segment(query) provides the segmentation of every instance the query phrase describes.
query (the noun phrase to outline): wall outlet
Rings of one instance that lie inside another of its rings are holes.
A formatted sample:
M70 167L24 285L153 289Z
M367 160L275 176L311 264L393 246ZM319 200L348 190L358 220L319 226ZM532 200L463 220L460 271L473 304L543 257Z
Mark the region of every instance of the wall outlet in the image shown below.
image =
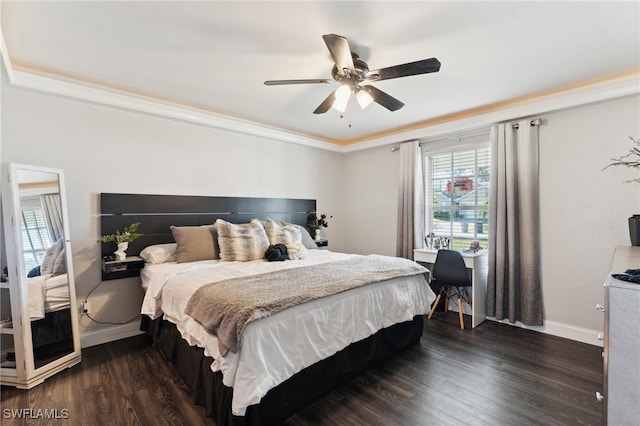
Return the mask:
M89 301L85 301L87 302L84 302L83 309L84 313L90 314L90 305Z

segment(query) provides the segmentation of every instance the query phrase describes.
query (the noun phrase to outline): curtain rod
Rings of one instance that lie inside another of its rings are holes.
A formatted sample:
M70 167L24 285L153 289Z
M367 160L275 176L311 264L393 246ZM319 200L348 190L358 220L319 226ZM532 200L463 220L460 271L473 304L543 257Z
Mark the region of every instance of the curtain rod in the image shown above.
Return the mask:
M441 142L452 141L456 140L459 141L463 139L479 136L487 135L491 134L489 130L485 131L471 134L466 134L461 136L455 137L443 138L445 139L432 140L418 143L420 147L424 144L441 143Z
M531 127L542 125L542 121L539 117L538 119L531 120L529 123ZM517 129L519 128L519 124L517 123L513 123L512 126L513 128Z
M467 134L457 137L453 137L442 139L422 142L418 143L421 148L425 144L439 143L443 142L456 140L460 141L462 139L486 135L490 134L490 130L471 134ZM538 126L543 124L542 119L538 118L532 120L529 122L530 126ZM392 153L393 152L399 151L399 147L395 146L391 148ZM519 128L519 123L513 123L512 126L515 130Z

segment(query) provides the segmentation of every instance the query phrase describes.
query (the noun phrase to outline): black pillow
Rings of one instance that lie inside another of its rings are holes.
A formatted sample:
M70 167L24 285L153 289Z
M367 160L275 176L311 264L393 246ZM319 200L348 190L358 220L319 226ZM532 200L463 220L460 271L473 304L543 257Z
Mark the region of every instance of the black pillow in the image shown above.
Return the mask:
M276 244L269 246L265 253L265 257L269 262L276 261L283 261L288 259L287 247L283 244Z

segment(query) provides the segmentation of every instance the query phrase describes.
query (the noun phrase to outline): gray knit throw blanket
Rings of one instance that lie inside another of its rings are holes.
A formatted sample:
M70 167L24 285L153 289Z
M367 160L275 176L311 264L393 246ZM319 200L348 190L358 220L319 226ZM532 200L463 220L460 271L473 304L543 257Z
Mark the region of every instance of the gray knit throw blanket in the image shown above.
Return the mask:
M218 337L220 355L225 356L227 351L238 352L243 331L248 324L255 320L269 316L293 306L369 284L399 277L423 274L428 270L416 263L407 259L377 255L366 255L337 261L282 270L255 275L230 279L203 285L193 295L187 305L185 312L204 327L209 332Z

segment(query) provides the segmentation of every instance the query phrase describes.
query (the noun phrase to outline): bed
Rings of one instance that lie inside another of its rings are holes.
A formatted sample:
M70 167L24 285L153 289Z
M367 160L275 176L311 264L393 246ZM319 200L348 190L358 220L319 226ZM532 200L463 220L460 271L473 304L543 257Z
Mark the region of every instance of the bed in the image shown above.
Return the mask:
M226 284L235 287L252 280L261 283L282 282L282 276L297 275L300 282L311 282L330 268L362 262L386 263L392 258L353 255L309 248L303 258L281 262L268 262L263 259L240 261L210 259L185 262L167 258L159 262L147 263L142 270L142 283L146 293L141 311L144 315L143 327L153 338L153 343L172 363L193 394L194 403L205 407L206 415L214 419L217 425L236 424L275 424L381 360L419 341L422 334L423 319L435 297L425 279L426 270L412 262L403 259L402 268L407 274L365 283L268 314L244 324L236 347L222 343L224 333L211 334L206 323L190 309L194 299L206 287ZM279 209L275 212L243 212L237 223L245 223L247 216L267 218L283 214L291 220L292 213L302 213L305 218L309 211L315 211L315 200L309 210L297 211ZM160 246L172 240L163 238ZM264 203L274 205L267 198Z

